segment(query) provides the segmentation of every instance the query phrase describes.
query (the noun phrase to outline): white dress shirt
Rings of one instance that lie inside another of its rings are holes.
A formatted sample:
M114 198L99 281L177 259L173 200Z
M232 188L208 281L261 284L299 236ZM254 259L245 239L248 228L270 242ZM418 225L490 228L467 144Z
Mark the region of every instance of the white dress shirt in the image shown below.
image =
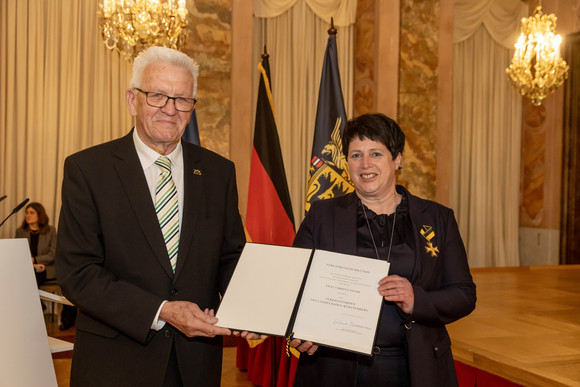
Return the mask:
M161 171L155 162L161 155L146 145L139 136L136 128L134 128L133 135L136 150L144 172L150 192L153 204L155 206L156 187ZM166 156L171 162L171 173L173 181L177 190L179 210L179 232L180 234L182 224L184 196L183 171L183 155L181 142L174 150ZM159 319L159 315L163 306L168 300L164 300L161 304L152 322L151 329L158 331L165 325L165 321ZM177 258L179 261L179 254Z

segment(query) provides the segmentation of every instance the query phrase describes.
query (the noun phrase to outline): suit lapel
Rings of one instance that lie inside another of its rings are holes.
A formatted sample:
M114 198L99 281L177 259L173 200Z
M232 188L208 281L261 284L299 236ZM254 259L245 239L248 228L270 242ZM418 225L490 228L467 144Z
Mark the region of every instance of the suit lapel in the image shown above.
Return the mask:
M432 266L436 263L435 259L428 256L425 249L426 243L420 232L425 222L432 223L434 219L426 219L423 213L427 208L423 201L411 194L404 188L398 185L397 188L402 188L406 193L409 203L409 210L415 243L416 258L415 267L411 280L411 283L416 284L422 272L432 273ZM428 225L433 226L433 223Z
M340 202L335 211L335 218L333 221L334 242L337 250L346 254L356 255L356 239L357 199L355 194L351 194L343 197ZM356 230L353 234L352 230Z
M183 173L184 179L184 201L183 216L180 234L179 250L175 276L176 280L190 254L189 253L194 237L195 226L199 215L199 209L204 207L202 194L204 185L204 179L206 178L199 154L194 146L189 146L191 145L183 142L183 160L184 169Z
M116 158L114 161L114 166L118 174L121 183L132 208L140 228L145 235L150 246L163 268L170 277L174 277L172 271L166 247L146 180L134 145L132 130L128 135L123 138L114 154Z

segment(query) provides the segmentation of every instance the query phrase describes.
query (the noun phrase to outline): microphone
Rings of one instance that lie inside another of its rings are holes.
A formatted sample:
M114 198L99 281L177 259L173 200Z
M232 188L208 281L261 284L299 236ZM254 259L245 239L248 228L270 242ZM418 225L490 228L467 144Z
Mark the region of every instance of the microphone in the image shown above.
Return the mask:
M0 223L0 227L13 215L16 213L29 202L30 199L28 198L26 199L15 207L11 213Z
M14 214L18 212L21 209L28 203L30 199L28 198L26 199L18 205L16 206L12 212L12 214Z
M2 195L4 196L0 197L0 202L7 198L7 195Z

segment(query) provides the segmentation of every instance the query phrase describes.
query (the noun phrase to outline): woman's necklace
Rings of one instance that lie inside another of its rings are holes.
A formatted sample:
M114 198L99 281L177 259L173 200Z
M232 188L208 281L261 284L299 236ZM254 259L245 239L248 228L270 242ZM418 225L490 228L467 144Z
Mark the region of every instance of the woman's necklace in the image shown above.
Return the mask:
M360 202L363 206L363 211L367 225L371 238L374 248L376 253L377 259L380 259L377 247L374 238L370 225L367 215L364 203ZM398 205L395 208L393 220L393 224L391 232L388 252L386 261L390 263L390 257L393 239L396 220L397 209Z

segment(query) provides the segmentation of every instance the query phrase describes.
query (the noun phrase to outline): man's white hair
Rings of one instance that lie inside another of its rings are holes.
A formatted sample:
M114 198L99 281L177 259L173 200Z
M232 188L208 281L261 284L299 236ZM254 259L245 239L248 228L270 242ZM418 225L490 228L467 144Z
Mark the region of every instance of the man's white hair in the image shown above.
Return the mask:
M192 98L196 98L197 92L197 81L199 65L196 61L191 58L184 53L170 48L156 46L152 46L141 52L134 60L132 76L130 83L130 88L140 88L145 68L150 64L155 63L167 63L181 67L191 72L194 82L193 93Z

